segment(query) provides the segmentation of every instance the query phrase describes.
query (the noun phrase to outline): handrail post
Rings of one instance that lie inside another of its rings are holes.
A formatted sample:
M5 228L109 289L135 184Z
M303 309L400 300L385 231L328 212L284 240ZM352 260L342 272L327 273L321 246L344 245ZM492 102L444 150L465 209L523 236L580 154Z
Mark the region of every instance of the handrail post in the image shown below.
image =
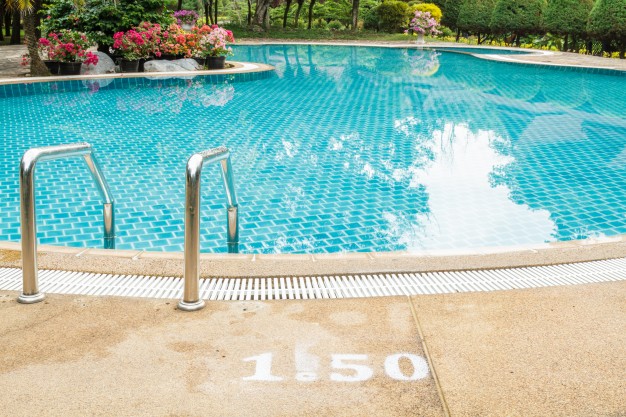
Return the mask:
M227 244L229 253L237 253L239 236L238 229L238 206L231 166L229 150L225 147L219 147L211 150L193 154L188 160L186 168L185 203L184 278L184 290L183 297L178 304L179 309L185 311L194 311L202 309L205 305L205 301L199 298L199 277L200 238L201 176L202 168L205 163L220 162L221 172L227 199Z
M36 303L44 299L45 295L39 291L38 284L37 251L35 203L35 169L38 161L51 160L75 156L82 156L85 160L98 188L98 190L104 201L103 213L104 217L104 248L115 248L114 202L107 184L93 152L92 146L87 143L74 144L33 148L25 152L20 162L20 208L22 252L23 291L18 298L18 302L28 304Z

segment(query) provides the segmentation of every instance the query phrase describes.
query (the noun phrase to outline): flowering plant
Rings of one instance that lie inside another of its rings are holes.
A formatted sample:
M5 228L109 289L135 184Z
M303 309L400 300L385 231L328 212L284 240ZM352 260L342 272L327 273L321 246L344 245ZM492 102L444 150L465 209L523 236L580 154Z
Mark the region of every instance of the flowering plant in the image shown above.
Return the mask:
M160 46L161 44L163 35L161 25L148 22L142 22L140 25L134 28L136 32L141 33L144 43L142 46L142 53L147 57L153 55L157 57L161 56Z
M178 24L173 24L168 27L168 30L162 32L162 40L160 46L160 52L162 53L176 55L182 55L188 58L192 56L197 47L198 41L198 36L194 33L186 33Z
M50 32L46 38L40 38L38 44L39 51L44 59L65 62L83 62L88 65L96 65L98 62L98 56L87 50L93 46L92 43L84 33L70 30L62 30L58 33Z
M192 10L178 10L173 15L177 20L178 25L182 25L185 24L190 25L194 25L200 16L194 11Z
M215 56L213 57L232 55L233 53L231 48L227 46L227 42L234 42L234 37L231 31L221 28L215 25L211 29L211 31L200 38L199 43L201 54L205 56Z
M414 16L409 25L409 29L418 34L434 35L442 33L438 30L438 24L435 18L431 16L430 12L424 12L417 10Z
M148 57L152 51L152 47L151 43L147 41L145 33L139 32L134 29L132 29L126 32L118 32L113 35L113 49L120 51L124 59L129 60L135 60Z

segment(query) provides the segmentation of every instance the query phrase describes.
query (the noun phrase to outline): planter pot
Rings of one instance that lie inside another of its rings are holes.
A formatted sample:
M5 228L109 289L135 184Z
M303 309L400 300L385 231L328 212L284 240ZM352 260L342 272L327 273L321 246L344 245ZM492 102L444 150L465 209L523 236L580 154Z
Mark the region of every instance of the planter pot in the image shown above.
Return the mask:
M162 54L159 58L159 59L164 60L173 60L177 59L175 54Z
M182 29L186 31L191 31L194 25L186 23L182 23L181 26Z
M210 69L224 69L225 65L225 56L221 56L217 57L210 56L206 58L206 64L209 70Z
M52 75L58 75L59 73L60 62L58 61L48 60L44 60L44 63Z
M142 73L143 71L144 73L144 64L150 59L148 58L142 58L137 62L139 62L138 67L138 72Z
M126 73L134 73L139 72L139 60L129 60L121 59L119 63L120 69L121 72Z
M81 70L82 62L60 62L59 65L59 75L79 75Z
M194 60L202 67L204 67L206 64L206 58L202 57L193 57Z
M424 35L425 34L419 33L418 33L417 37L416 44L420 45L424 45L425 44Z

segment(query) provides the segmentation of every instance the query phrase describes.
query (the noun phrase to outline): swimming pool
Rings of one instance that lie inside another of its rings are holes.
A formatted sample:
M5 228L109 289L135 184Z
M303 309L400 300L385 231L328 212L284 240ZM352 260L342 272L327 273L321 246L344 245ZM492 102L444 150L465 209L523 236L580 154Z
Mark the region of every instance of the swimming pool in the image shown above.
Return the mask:
M447 249L533 244L626 233L626 101L626 77L489 62L459 54L408 49L337 46L271 45L236 47L236 60L269 63L277 67L275 76L241 83L229 77L173 81L117 82L96 91L79 83L45 85L46 93L5 92L0 104L3 149L0 155L0 240L19 241L18 160L29 147L84 141L93 144L116 200L117 248L180 252L183 248L184 167L191 153L225 144L231 149L240 205L240 251L247 253L307 253ZM102 246L101 204L82 160L41 163L37 173L38 228L40 244ZM216 166L203 174L202 252L225 252L224 198Z

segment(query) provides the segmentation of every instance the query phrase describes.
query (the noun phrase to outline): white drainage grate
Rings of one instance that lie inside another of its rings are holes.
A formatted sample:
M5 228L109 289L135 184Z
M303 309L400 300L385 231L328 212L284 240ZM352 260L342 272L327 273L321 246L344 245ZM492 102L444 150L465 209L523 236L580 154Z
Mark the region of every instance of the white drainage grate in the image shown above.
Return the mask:
M206 300L249 300L353 298L404 295L435 294L516 289L626 280L626 258L559 265L504 269L421 273L363 274L332 276L313 276L266 278L214 278L201 280L200 297ZM177 299L182 296L183 282L182 278L99 274L92 273L43 270L39 273L40 290L45 293ZM0 290L20 291L22 284L21 268L0 268Z

